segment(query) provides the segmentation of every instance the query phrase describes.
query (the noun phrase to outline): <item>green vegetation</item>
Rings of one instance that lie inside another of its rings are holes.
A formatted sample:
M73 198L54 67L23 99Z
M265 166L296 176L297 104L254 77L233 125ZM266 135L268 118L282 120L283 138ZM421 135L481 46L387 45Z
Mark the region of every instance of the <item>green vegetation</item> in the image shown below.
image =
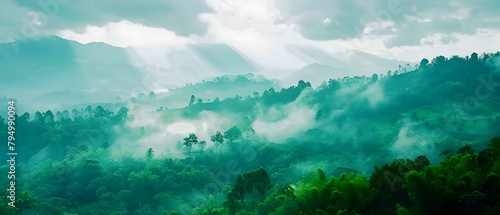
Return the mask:
M199 97L186 93L183 108L161 108L172 105L162 102L163 95L150 93L147 99L133 99L120 109L115 105L95 104L69 110L47 110L16 115L17 169L16 208L8 207L6 197L0 207L0 214L141 214L427 214L500 214L500 104L499 67L500 53L479 56L425 59L413 68L407 66L393 72L370 77L353 77L327 81L316 87L305 81L299 81L297 85L281 89L270 88L262 92L249 91L246 97L236 95L224 99ZM0 117L0 139L7 139L7 122ZM8 163L0 165L0 171L8 173ZM5 177L0 179L1 184L9 184ZM7 148L3 147L0 152L6 156ZM196 84L197 88L203 89L203 84Z

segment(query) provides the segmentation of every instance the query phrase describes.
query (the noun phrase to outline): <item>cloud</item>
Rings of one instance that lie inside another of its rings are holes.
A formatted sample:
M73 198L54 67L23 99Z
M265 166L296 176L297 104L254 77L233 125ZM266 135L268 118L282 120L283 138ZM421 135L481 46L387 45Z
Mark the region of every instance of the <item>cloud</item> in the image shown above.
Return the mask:
M450 34L474 34L481 29L500 29L500 20L498 15L500 11L500 5L495 0L487 0L478 5L465 0L453 1L435 1L427 0L421 1L399 0L393 0L370 2L359 0L348 1L336 0L313 0L309 1L295 0L275 0L276 5L280 10L285 23L294 23L298 25L302 35L311 40L344 40L362 37L368 35L376 35L380 36L389 35L393 37L384 43L388 48L404 46L421 46L421 39L434 34L445 34L442 44L448 44L457 41L451 38Z
M433 147L433 143L420 136L416 135L412 135L409 126L405 126L400 129L398 134L397 139L393 146L391 148L392 152L397 156L404 158L413 159L420 155L428 155L434 153Z
M139 158L145 157L146 151L151 147L154 151L155 157L168 157L183 158L187 156L186 152L186 148L182 145L183 139L191 133L195 133L199 141L204 140L207 142L207 148L213 146L210 137L218 131L224 131L228 129L231 124L229 119L223 116L210 111L204 111L200 112L197 118L188 120L179 116L167 119L160 113L155 111L147 110L149 108L143 107L130 113L134 116L134 120L126 124L127 128L117 141L112 146L112 156L119 158L125 155L132 155ZM141 127L144 127L144 134L138 137ZM194 152L199 150L196 145L191 151Z
M316 112L314 109L304 108L293 108L287 111L288 117L274 122L270 122L262 118L258 118L252 123L252 127L253 127L257 135L267 138L269 141L278 142L282 142L289 138L294 136L297 134L310 128L314 121L314 117Z
M441 39L441 43L446 45L451 44L453 44L459 42L459 39L456 37L448 35L449 36L442 36Z
M87 43L96 41L100 41L114 46L121 47L139 46L146 47L156 46L181 47L188 43L189 39L185 37L178 36L175 32L160 28L147 27L141 24L132 23L124 20L124 21L108 23L101 27L95 26L87 26L82 34L71 30L64 30L59 33L59 36L66 39L73 40L83 43Z
M214 13L205 14L200 18L209 25L208 34L203 38L197 39L204 42L215 43L225 43L244 53L250 58L256 61L267 69L286 68L297 68L305 65L285 49L284 44L291 41L297 42L304 39L295 31L293 25L280 24L275 22L279 18L280 12L274 5L272 1L266 0L254 0L250 1L232 0L207 0L207 3L214 9Z
M8 22L4 22L0 29L3 36L12 33L23 35L23 26L33 24L37 31L47 33L53 33L62 30L70 30L81 33L87 29L87 26L102 26L110 22L118 22L125 20L147 26L168 29L182 36L187 36L192 34L203 35L206 31L207 26L199 18L199 14L213 12L204 0L177 1L175 0L151 0L143 1L121 0L102 1L92 0L85 1L67 0L51 0L27 1L15 0L10 10L1 9L4 13L0 13L7 17ZM24 22L23 18L29 22ZM2 9L4 4L2 0Z
M366 7L369 7L373 4L368 2L344 1L316 0L311 1L291 0L276 0L275 3L279 9L283 18L279 22L290 24L290 22L300 25L299 26L300 33L308 39L317 40L349 39L359 37L363 35L363 33L366 15L358 12L367 10Z
M428 22L424 22L416 20L408 21L404 23L396 24L398 32L389 40L385 43L388 48L399 46L417 46L421 45L421 40L425 38L434 34L439 34L443 35L444 41L442 40L443 44L447 44L451 41L445 39L453 38L452 34L456 33L474 35L478 29L475 26L477 25L468 24L464 24L462 20L455 18L445 18L443 19L434 19Z
M442 141L443 137L439 130L431 130L419 128L416 123L410 123L408 119L401 120L402 124L403 124L398 133L394 143L389 149L393 154L394 158L414 159L418 156L423 155L427 156L431 161L436 161L440 159L439 154L443 150L438 143Z
M374 108L379 104L383 102L387 101L387 100L383 91L383 87L381 86L380 85L380 81L379 81L374 84L368 86L366 90L360 94L360 96L368 101L371 108Z
M283 142L283 141L309 129L315 124L315 116L317 112L317 107L308 107L302 99L306 99L309 92L304 91L295 101L284 106L274 106L265 110L261 110L256 119L251 125L258 136L263 137L270 141L277 142Z
M351 1L337 0L254 0L250 1L236 0L194 0L189 2L169 0L164 1L152 0L139 2L130 0L101 2L94 0L84 1L66 0L14 1L0 0L0 36L0 42L12 41L26 37L43 34L54 34L79 41L99 41L122 47L131 46L147 59L147 63L165 67L169 66L165 59L165 54L173 49L186 49L185 44L210 43L223 43L233 47L268 70L281 77L281 73L297 70L308 64L285 49L286 44L297 44L317 46L327 51L344 53L348 49L357 49L383 57L413 62L439 55L467 55L473 52L490 52L498 50L499 44L494 36L500 29L499 5L496 0L484 0L479 4L465 0L449 1L430 1L395 0L373 1L355 0Z

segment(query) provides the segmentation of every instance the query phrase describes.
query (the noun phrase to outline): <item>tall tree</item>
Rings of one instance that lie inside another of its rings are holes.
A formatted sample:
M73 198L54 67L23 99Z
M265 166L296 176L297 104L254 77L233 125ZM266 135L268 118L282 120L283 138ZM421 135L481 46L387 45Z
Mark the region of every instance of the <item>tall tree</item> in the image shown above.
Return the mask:
M200 151L204 151L204 149L206 146L206 142L207 141L203 140L198 143L198 148L199 146Z
M46 123L53 123L54 121L54 115L51 110L47 110L49 111L46 111L43 115Z
M227 194L227 199L224 203L224 205L228 210L230 214L235 214L240 208L240 204L244 202L246 194L250 194L253 200L263 200L267 191L272 188L272 186L269 175L266 170L261 168L246 172L237 176L236 183L232 186L231 190Z
M193 95L191 95L189 103L189 106L193 105L196 99L197 98Z
M425 58L423 58L420 63L419 68L424 68L429 64L429 60Z
M184 138L184 141L183 145L185 145L188 149L188 154L190 155L191 150L192 146L197 144L198 143L198 139L196 135L194 133L190 133L188 137Z
M229 141L232 142L233 142L241 138L242 134L241 130L236 126L234 126L232 127L224 133L224 138Z
M214 144L215 148L216 146L216 151L217 151L219 146L224 142L224 137L221 133L220 131L217 131L215 135L211 136L211 140Z
M151 148L150 147L147 151L146 156L147 159L149 160L153 159L154 153L153 149Z
M478 54L474 52L474 53L471 54L470 60L474 62L478 61Z

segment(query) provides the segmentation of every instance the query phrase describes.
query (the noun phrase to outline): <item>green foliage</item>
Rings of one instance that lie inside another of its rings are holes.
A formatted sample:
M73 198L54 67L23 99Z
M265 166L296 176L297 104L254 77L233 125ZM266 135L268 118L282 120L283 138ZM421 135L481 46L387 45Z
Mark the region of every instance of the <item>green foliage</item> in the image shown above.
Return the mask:
M146 158L149 160L153 159L154 155L154 150L151 148L149 148L146 153Z
M186 159L174 151L183 149L176 138L165 139L170 145L145 151L134 153L136 157L122 152L126 147L141 143L158 130L151 125L132 126L128 122L134 119L127 108L115 104L116 113L105 108L109 105L88 105L68 111L47 110L17 115L16 124L19 156L18 181L23 187L18 191L19 209L7 208L4 199L0 208L0 214L224 214L487 214L500 214L500 138L494 138L486 144L485 140L499 133L500 120L498 108L500 91L489 91L489 98L481 101L472 109L462 108L464 99L475 95L479 78L498 80L492 62L496 55L473 55L470 59L437 57L430 62L424 59L414 72L410 66L403 66L389 76L353 77L327 81L314 90L307 81L299 81L297 85L282 89L270 88L262 93L233 95L222 100L194 104L198 98L191 96L190 107L166 109L153 113L160 116L160 121L170 123L178 120L184 115L197 120L202 112L211 111L230 120L220 126L235 125L225 132L218 131L209 139L214 143L215 151L205 150L206 142L193 133L183 139L189 155ZM410 145L432 146L431 150L424 150L417 155L418 149L404 148L415 160L403 159L391 160L400 142ZM262 134L262 129L268 129L283 137L273 143ZM150 93L134 111L139 113L146 101L152 102L161 96ZM7 139L5 118L0 117L0 139ZM191 153L193 145L197 145L203 153ZM257 120L268 126L251 128ZM9 165L0 165L1 172L8 172ZM311 177L302 178L308 171L313 171ZM237 83L245 83L244 78L239 77ZM439 159L436 152L445 150L442 155ZM162 106L166 103L156 103L153 107ZM226 141L229 147L220 147Z
M198 144L198 138L195 133L190 133L189 136L183 139L184 141L183 145L187 147L189 155L190 155L192 146Z
M204 151L204 150L206 146L206 142L207 141L203 140L198 143L198 148L199 146L200 151Z
M196 99L197 98L193 95L191 95L189 103L189 106L193 105Z
M258 206L249 207L245 195L249 190L245 187L252 187L248 183L250 172L237 176L236 183L227 194L227 200L223 205L230 214L239 214L239 210L257 214L404 214L441 214L445 213L456 214L489 214L499 209L498 200L500 196L500 178L497 174L500 166L500 160L495 153L495 166L485 171L478 158L478 153L470 152L450 157L437 165L431 166L429 160L424 156L419 156L414 160L396 160L391 163L375 168L369 181L362 175L350 173L327 179L324 171L320 169L313 173L311 178L302 180L294 185L288 185L269 194L265 200L259 200ZM493 152L490 147L481 152ZM493 139L490 143L492 147L497 139ZM386 176L393 174L392 178Z
M224 133L223 137L228 141L230 142L234 142L241 138L242 136L242 131L236 126L234 126L232 127Z
M224 137L221 133L220 131L217 131L215 135L211 136L211 139L210 139L214 144L215 148L216 146L216 152L218 148L224 141Z
M244 201L248 194L250 198L256 200L263 199L267 191L272 187L268 173L263 168L259 168L259 169L246 172L242 175L238 175L235 184L227 194L227 199L224 203L224 207L228 210L230 214L236 214L241 208L241 204L249 203ZM252 206L255 207L255 205Z

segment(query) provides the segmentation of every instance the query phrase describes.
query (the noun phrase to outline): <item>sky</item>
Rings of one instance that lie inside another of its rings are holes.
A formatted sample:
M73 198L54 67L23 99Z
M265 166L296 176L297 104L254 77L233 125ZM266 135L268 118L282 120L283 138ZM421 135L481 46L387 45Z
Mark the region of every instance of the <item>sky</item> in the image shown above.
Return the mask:
M288 69L303 66L301 61L286 49L286 44L312 45L333 53L341 53L347 50L355 49L386 58L418 63L423 58L432 58L439 55L449 56L454 55L464 56L476 52L495 52L500 50L500 3L496 0L480 0L474 1L462 0L446 1L424 0L378 0L374 1L356 0L191 0L187 1L169 0L109 0L105 1L91 0L82 1L70 0L44 0L34 1L12 0L0 0L0 42L10 42L24 38L30 38L40 35L55 35L82 43L102 42L115 46L135 49L149 64L168 65L166 53L187 48L189 44L208 43L223 43L231 46L267 69Z

